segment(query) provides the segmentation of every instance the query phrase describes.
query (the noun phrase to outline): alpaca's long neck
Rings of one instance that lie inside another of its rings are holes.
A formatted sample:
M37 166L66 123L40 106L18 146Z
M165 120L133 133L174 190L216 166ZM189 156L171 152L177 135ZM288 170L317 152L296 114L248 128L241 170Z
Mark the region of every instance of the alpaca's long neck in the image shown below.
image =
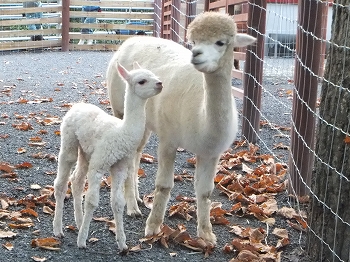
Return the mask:
M125 98L124 110L123 125L124 133L132 137L140 138L143 135L145 127L145 109L146 99L143 99L138 96L131 90L128 88L126 89Z
M224 66L215 72L206 74L204 74L204 90L205 94L204 101L204 109L206 120L205 124L209 133L214 129L221 128L228 125L232 118L232 114L233 100L231 92L231 74L233 59L227 59L224 64Z

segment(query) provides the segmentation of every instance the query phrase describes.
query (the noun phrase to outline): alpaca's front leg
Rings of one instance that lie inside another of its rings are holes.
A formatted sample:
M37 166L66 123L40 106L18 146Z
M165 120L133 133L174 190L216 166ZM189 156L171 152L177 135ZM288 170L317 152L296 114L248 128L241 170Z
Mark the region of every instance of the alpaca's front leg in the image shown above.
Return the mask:
M131 159L125 160L126 165L125 170L126 171L127 171L126 179L121 181L121 182L125 183L125 187L124 193L127 204L127 215L134 217L137 216L141 216L141 212L138 206L138 205L135 194L135 187L134 183L135 183L134 177L135 175L134 158L136 158L136 153L129 158ZM111 174L112 178L115 177L119 176L119 174L120 170L119 165L116 164L111 167Z
M87 175L88 181L88 188L87 192L85 196L84 209L84 214L82 224L79 230L77 241L77 244L79 248L85 248L86 246L86 242L88 235L90 223L92 219L94 210L95 210L98 205L99 201L99 195L100 185L101 179L103 174L93 171L89 171Z
M153 207L148 218L146 222L145 235L152 235L156 234L160 232L160 227L163 222L164 217L167 203L170 196L170 192L174 185L174 162L176 154L176 148L174 148L170 145L160 142L158 150L158 169L156 179L156 187L154 193L154 198Z
M127 164L122 161L114 165L113 168L116 171L112 174L111 193L111 205L116 225L116 239L118 246L121 251L125 251L129 248L126 244L126 238L123 225L123 216L125 201L123 194L123 185L127 176Z
M195 184L195 190L197 201L197 220L198 218L197 232L198 236L216 245L216 237L212 230L212 226L210 222L210 214L211 202L210 197L214 188L214 177L216 173L218 161L218 158L202 158L197 155L196 161Z

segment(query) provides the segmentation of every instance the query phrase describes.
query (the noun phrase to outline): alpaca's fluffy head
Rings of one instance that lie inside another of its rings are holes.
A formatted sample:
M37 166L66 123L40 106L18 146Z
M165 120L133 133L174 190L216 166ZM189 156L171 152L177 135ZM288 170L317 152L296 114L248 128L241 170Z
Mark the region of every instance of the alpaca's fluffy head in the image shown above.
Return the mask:
M191 62L198 71L206 73L214 72L220 68L225 67L233 61L233 45L237 32L236 25L233 20L229 15L216 12L206 12L197 16L188 28L188 36L193 45L192 50L192 58Z
M137 62L134 63L134 70L129 71L117 62L117 69L120 75L125 81L128 85L127 90L134 93L141 98L146 99L151 97L160 93L163 87L161 82L157 76L147 69L143 69L139 66Z
M236 25L232 17L227 14L216 12L205 12L200 14L195 18L193 22L190 23L187 34L190 41L202 41L200 42L209 41L214 41L214 40L218 41L219 39L229 41L231 44L234 40L234 38L237 33Z

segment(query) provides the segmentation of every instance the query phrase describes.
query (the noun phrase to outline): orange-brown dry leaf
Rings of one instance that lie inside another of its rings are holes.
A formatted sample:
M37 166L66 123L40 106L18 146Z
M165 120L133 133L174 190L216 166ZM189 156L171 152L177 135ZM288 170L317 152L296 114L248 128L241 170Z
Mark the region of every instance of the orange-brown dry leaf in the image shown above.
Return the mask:
M289 238L283 238L278 240L276 245L276 249L278 249L285 246L290 244L290 242Z
M243 203L239 202L234 205L232 207L230 211L231 212L237 211L238 210L242 208L242 204Z
M230 221L223 216L211 216L210 219L211 223L217 225L226 225L230 224Z
M191 205L190 206L188 202L184 202L184 201L178 204L174 205L169 208L169 217L176 215L178 215L181 217L182 217L188 221L192 219L192 217L189 213L195 212L195 206Z
M15 168L20 169L32 168L33 166L31 163L27 162L23 162L23 163L15 165Z
M33 224L35 223L25 223L15 224L11 223L7 225L9 226L9 227L13 229L22 229L29 228L35 225Z
M38 238L34 239L31 241L31 245L34 249L34 247L39 247L44 248L51 247L55 248L59 246L61 243L57 238L49 237L47 238Z
M3 171L7 173L11 173L12 172L14 167L9 165L8 163L0 163L0 171Z
M233 246L226 243L224 247L223 248L223 252L226 253L230 253L234 251L234 250Z
M27 208L20 211L21 215L22 214L34 216L34 217L38 217L38 213L34 210L30 208Z
M152 163L156 160L155 159L152 155L144 153L142 153L141 160L140 158L141 162L146 163Z
M347 144L350 144L350 136L346 135L345 140L344 138L344 142Z
M145 171L141 168L139 168L138 171L138 177L142 178L146 177L146 175Z
M294 216L294 217L297 221L302 227L304 229L306 229L308 226L306 221L300 216Z
M8 242L7 241L4 245L3 243L3 247L10 251L14 248L14 245L12 243Z
M153 208L154 192L150 193L152 194L144 195L143 200L144 204L148 209L152 209Z
M176 199L178 201L183 201L192 203L196 201L196 198L194 197L190 197L184 196L180 194L181 195L176 196L175 200Z
M290 226L295 229L299 231L301 231L305 232L306 230L299 224L294 223L289 220L287 220L287 222L289 225Z
M283 207L277 211L277 215L278 214L287 218L291 218L290 219L296 216L298 216L296 212L293 208L285 207Z
M192 157L187 159L187 163L191 164L192 165L196 165L196 157Z
M67 227L66 225L66 229L73 231L76 231L76 227L72 225L68 225Z
M248 262L258 261L259 257L259 255L248 250L242 250L242 252L241 250L237 256L237 260L239 261L246 262L250 261Z
M26 149L24 148L18 148L17 151L18 154L22 154L26 152Z
M215 176L214 181L215 183L219 183L225 176L224 174L220 173L219 173Z
M36 142L41 142L42 140L42 138L37 136L35 137L33 137L29 138L29 141Z
M24 131L33 130L33 128L31 124L27 122L23 122L19 124L12 124L12 126L16 129L21 130L19 131Z
M271 233L279 237L280 238L288 238L288 231L286 229L278 228L274 228L273 232Z

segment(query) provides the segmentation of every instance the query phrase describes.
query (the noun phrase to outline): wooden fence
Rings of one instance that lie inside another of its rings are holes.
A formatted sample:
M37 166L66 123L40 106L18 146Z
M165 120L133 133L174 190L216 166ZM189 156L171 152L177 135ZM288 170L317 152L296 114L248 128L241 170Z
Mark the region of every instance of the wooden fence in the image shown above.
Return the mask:
M40 48L62 48L66 42L68 50L117 50L120 42L131 36L126 33L141 31L147 34L153 34L153 20L154 16L153 5L153 1L94 1L72 0L63 0L63 7L59 1L55 0L43 0L41 7L23 8L23 2L30 2L30 0L2 0L0 4L0 51ZM82 7L88 5L100 7L100 12L86 12L82 11ZM32 24L41 24L43 29L35 30L28 30L28 26ZM42 13L41 18L27 18L25 14L30 13ZM81 34L82 28L91 28L94 32L91 34ZM83 24L84 18L88 18L96 19L96 23ZM78 45L80 40L89 40L94 43L89 45L86 44ZM41 35L44 39L37 41L32 40L37 40L30 37L34 35ZM64 5L68 5L68 9L63 9ZM64 18L68 18L66 24ZM136 20L139 24L133 24Z

